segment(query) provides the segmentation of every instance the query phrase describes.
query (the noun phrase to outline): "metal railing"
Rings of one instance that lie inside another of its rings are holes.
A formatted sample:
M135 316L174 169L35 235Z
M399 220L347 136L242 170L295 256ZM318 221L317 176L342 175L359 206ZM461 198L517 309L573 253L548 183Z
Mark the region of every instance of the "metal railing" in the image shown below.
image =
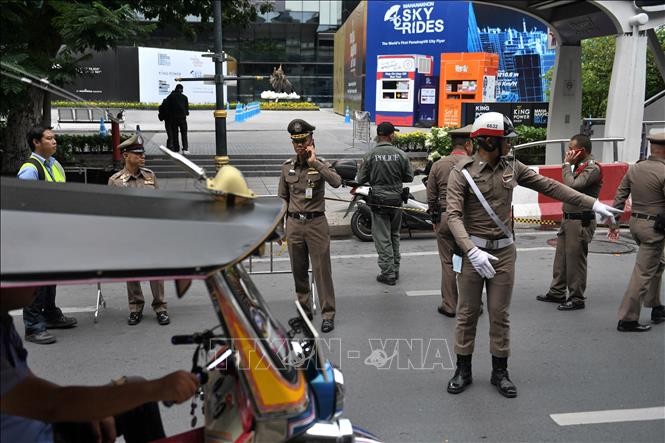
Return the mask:
M252 255L249 256L248 261L249 275L263 275L286 274L292 274L291 269L287 270L274 270L274 241L269 241L269 263L269 271L257 271L253 269L254 260ZM316 284L311 267L308 269L309 279L309 283L311 288L312 300L312 312L316 314L317 308L317 295ZM260 260L264 262L264 259ZM290 266L290 259L289 264Z
M655 126L665 128L665 121L659 120L651 120L649 121L642 121L641 141L640 152L640 159L646 158L647 154L647 136L651 127ZM585 134L589 135L593 132L591 128L594 124L605 125L606 118L590 118L582 118L582 127L581 132ZM661 98L665 90L650 99ZM647 104L645 101L645 107Z
M526 143L517 145L513 147L513 151L517 151L531 147L550 144L559 144L561 151L561 159L564 160L567 145L570 141L570 139L554 139L550 140L546 140ZM607 138L592 138L591 141L594 142L612 142L613 146L613 160L614 162L618 161L618 142L626 140L622 137L609 137Z

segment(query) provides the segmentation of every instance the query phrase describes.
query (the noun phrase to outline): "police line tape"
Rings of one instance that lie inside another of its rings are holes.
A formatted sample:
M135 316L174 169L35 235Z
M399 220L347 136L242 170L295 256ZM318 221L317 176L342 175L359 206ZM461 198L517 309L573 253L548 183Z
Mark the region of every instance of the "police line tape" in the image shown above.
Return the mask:
M419 213L424 213L429 212L425 209L404 207L402 206L396 206L376 204L372 204L365 202L356 204L362 204L371 207L381 208L396 209L404 211ZM348 200L340 199L329 197L325 197L326 200L343 202L348 203L354 202L352 200Z
M518 223L532 224L547 225L557 225L561 223L560 221L541 219L534 219L517 217L513 217L512 220ZM424 213L429 212L425 209L402 207L404 206L397 207L397 206L374 204L365 203L360 203L372 207L394 209L398 209L404 211L419 213ZM329 197L325 197L326 200L343 202L351 204L352 200L347 200Z

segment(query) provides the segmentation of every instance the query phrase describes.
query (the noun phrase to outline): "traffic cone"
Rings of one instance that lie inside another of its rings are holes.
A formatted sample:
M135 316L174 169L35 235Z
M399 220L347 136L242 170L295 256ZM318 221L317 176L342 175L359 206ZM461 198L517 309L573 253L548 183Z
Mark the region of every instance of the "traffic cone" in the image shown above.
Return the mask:
M348 106L347 105L345 112L345 116L344 123L346 124L350 124L350 114Z
M106 137L108 134L105 124L104 118L102 117L101 116L100 121L99 135L103 137Z

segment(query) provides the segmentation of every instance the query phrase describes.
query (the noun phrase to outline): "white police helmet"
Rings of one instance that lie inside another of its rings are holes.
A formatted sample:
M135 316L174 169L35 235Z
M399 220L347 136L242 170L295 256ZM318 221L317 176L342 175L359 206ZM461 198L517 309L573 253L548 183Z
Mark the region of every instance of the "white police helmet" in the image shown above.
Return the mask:
M503 114L496 112L490 112L482 114L473 122L471 136L473 138L484 136L506 138L510 138L517 137L512 122Z

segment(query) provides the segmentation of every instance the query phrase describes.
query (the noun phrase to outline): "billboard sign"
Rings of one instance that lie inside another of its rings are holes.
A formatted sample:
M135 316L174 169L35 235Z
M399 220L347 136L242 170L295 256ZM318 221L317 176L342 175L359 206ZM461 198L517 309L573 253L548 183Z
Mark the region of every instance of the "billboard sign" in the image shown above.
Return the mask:
M73 90L75 94L86 100L95 101L123 101L132 102L139 101L138 68L137 47L118 47L101 52L92 52L88 58L81 62L77 69L78 74L73 83ZM117 74L122 71L122 75Z
M515 126L523 125L547 128L548 118L548 102L519 103L507 103L496 102L492 103L462 103L462 125L472 124L475 119L481 115L488 112L499 112L509 117Z
M367 1L367 22L366 73L377 73L377 56L382 55L415 54L433 55L437 61L441 52L461 52L467 50L468 17L470 5L466 2L414 1L397 1ZM376 88L376 75L372 74L367 77L364 104L365 110L369 111L373 120L375 116ZM439 76L439 65L434 63L434 76Z
M211 57L202 57L202 52L169 49L138 47L138 62L140 101L150 103L161 102L176 86L175 77L203 77L214 76L214 64ZM202 81L193 81L184 83L184 92L190 103L216 103L215 85Z

